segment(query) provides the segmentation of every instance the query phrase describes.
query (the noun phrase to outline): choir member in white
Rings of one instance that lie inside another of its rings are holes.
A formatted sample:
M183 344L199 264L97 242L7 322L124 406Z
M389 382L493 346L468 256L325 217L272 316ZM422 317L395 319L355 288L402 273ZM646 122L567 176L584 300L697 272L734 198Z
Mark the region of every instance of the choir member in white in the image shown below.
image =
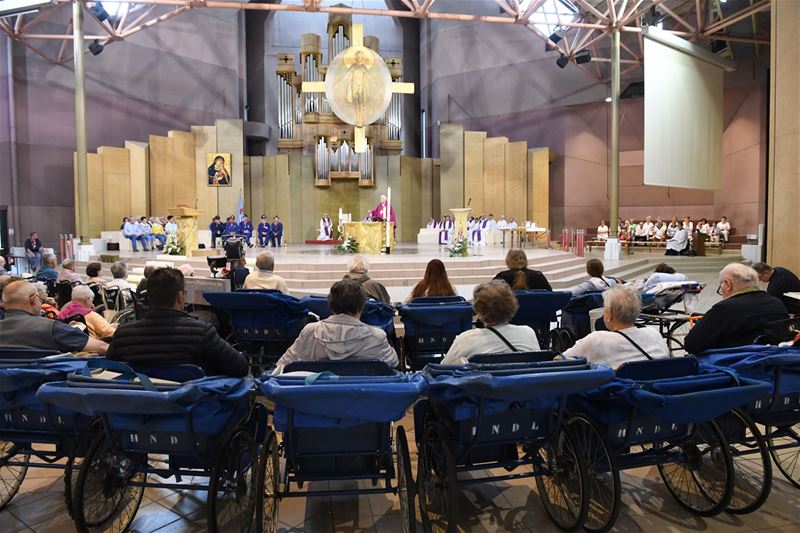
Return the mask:
M508 227L508 224L503 215L500 215L500 216L496 224L496 229L500 230Z
M720 221L716 225L716 229L721 237L723 241L728 242L730 233L731 227L730 223L728 221L726 216L722 216Z
M328 213L325 213L320 221L318 240L331 240L333 237L332 229L333 231L332 223Z
M618 234L621 239L632 238L636 241L672 241L672 246L668 246L668 250L678 246L683 246L682 242L685 237L688 242L693 241L693 234L695 230L710 237L714 240L721 240L728 242L731 226L726 217L722 217L718 224L703 218L695 225L688 215L680 222L677 217L673 217L669 223L665 223L661 217L657 217L656 222L652 222L652 217L647 216L644 222L638 223L634 220L618 221ZM605 220L601 220L600 224L597 228L597 239L603 241L607 240L609 235L609 229ZM684 230L684 234L676 236L679 230ZM683 251L681 247L678 251Z
M597 228L597 239L601 241L606 241L609 237L609 228L605 220L602 220L600 224Z

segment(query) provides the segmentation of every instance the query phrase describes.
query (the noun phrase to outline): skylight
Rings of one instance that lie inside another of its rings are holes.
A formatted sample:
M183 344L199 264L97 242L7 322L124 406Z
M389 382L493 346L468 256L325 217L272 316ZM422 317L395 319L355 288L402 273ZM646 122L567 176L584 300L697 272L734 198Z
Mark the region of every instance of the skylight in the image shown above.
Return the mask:
M531 16L529 21L537 27L544 35L549 35L555 32L558 28L561 22L570 21L574 20L578 10L569 0L546 0L542 6L535 12ZM532 2L537 0L520 0L520 6L521 12L525 12Z

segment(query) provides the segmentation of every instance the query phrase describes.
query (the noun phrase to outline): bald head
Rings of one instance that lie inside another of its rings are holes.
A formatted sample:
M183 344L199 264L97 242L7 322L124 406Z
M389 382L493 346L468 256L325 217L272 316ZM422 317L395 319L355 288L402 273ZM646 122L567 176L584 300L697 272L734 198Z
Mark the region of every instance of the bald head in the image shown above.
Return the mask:
M38 295L36 287L32 284L25 281L15 281L8 284L3 291L3 299L4 305L7 310L20 310L35 314L39 313L41 303L38 299Z
M720 274L720 280L721 290L723 297L727 297L734 292L758 287L758 275L756 271L750 267L739 263L731 263L723 268Z

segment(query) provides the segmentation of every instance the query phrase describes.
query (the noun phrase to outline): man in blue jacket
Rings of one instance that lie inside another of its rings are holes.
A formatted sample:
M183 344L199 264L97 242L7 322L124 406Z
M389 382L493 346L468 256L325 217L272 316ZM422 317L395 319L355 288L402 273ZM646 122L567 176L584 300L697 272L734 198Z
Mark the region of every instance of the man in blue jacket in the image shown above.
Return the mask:
M227 239L237 237L239 231L239 227L235 220L235 217L231 215L226 220L223 237L223 244Z
M211 247L216 248L218 242L223 238L224 227L218 214L213 218L209 228L211 235Z
M243 237L248 247L253 247L251 240L253 232L253 225L249 218L247 214L244 214L243 219L238 225L238 231Z
M260 247L264 247L268 246L270 242L272 237L272 233L271 226L267 219L266 215L262 215L260 218L260 222L257 229L258 231L258 242Z
M276 215L273 219L271 226L272 237L271 240L271 244L274 248L276 246L281 247L281 242L283 230L283 225L278 216Z

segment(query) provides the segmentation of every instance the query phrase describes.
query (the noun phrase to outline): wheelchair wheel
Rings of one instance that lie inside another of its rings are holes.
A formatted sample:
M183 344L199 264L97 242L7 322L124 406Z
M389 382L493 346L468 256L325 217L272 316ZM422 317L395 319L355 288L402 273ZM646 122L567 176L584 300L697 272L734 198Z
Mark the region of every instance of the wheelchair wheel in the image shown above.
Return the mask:
M78 475L77 475L83 460L92 444L96 438L102 438L102 422L98 418L89 423L87 427L80 433L74 445L66 462L64 472L64 488L65 502L69 516L73 518L73 508L74 496L76 489Z
M276 433L270 430L263 445L259 461L258 482L258 493L261 494L262 502L256 504L257 522L262 533L275 533L277 529L279 500L278 495L279 463Z
M402 529L403 533L415 533L416 529L416 516L414 502L415 489L411 466L409 449L406 436L405 430L402 425L397 427L395 440L397 468L397 491L400 503L402 524Z
M585 453L580 451L570 428L565 426L553 439L548 439L539 449L533 459L538 493L548 515L557 526L566 531L574 531L583 526L586 521L588 512L589 489L586 463L584 459Z
M133 521L144 494L144 487L139 485L145 481L145 474L139 471L143 465L141 459L119 452L109 445L105 438L96 438L90 447L81 465L75 487L73 506L73 516L78 531L82 533L95 532L119 532L126 531Z
M682 507L700 516L713 516L723 511L730 503L734 488L734 472L732 458L729 447L720 428L713 421L696 425L690 438L678 446L681 457L678 463L658 464L659 472L670 493Z
M757 510L766 500L769 495L772 485L772 470L770 456L764 439L760 432L749 416L738 410L734 410L720 417L716 421L730 446L734 469L734 489L731 501L726 510L734 514L746 514Z
M765 431L767 436L767 440L770 453L775 463L779 470L795 487L800 488L800 422L794 425L781 427L768 426Z
M207 525L210 533L233 532L248 532L254 516L256 502L255 477L258 466L258 458L255 440L244 428L237 428L228 438L216 458L211 474L208 492L208 510Z
M13 466L4 464L8 461L16 457L20 460L26 462L30 461L30 454L26 453L22 455L17 456L17 446L13 442L7 441L0 441L0 510L2 510L13 498L17 493L27 473L28 466Z
M576 340L575 335L567 328L555 328L550 333L550 349L556 353L562 353L576 344Z
M578 449L583 451L587 469L589 490L588 511L584 529L591 532L606 532L615 524L620 508L620 477L615 458L611 454L608 449L605 440L594 424L584 416L578 415L570 419L568 424L572 431Z
M423 528L426 533L437 533L441 532L456 533L457 501L460 492L458 487L455 460L447 440L447 434L444 426L436 421L425 425L418 451L417 491Z

